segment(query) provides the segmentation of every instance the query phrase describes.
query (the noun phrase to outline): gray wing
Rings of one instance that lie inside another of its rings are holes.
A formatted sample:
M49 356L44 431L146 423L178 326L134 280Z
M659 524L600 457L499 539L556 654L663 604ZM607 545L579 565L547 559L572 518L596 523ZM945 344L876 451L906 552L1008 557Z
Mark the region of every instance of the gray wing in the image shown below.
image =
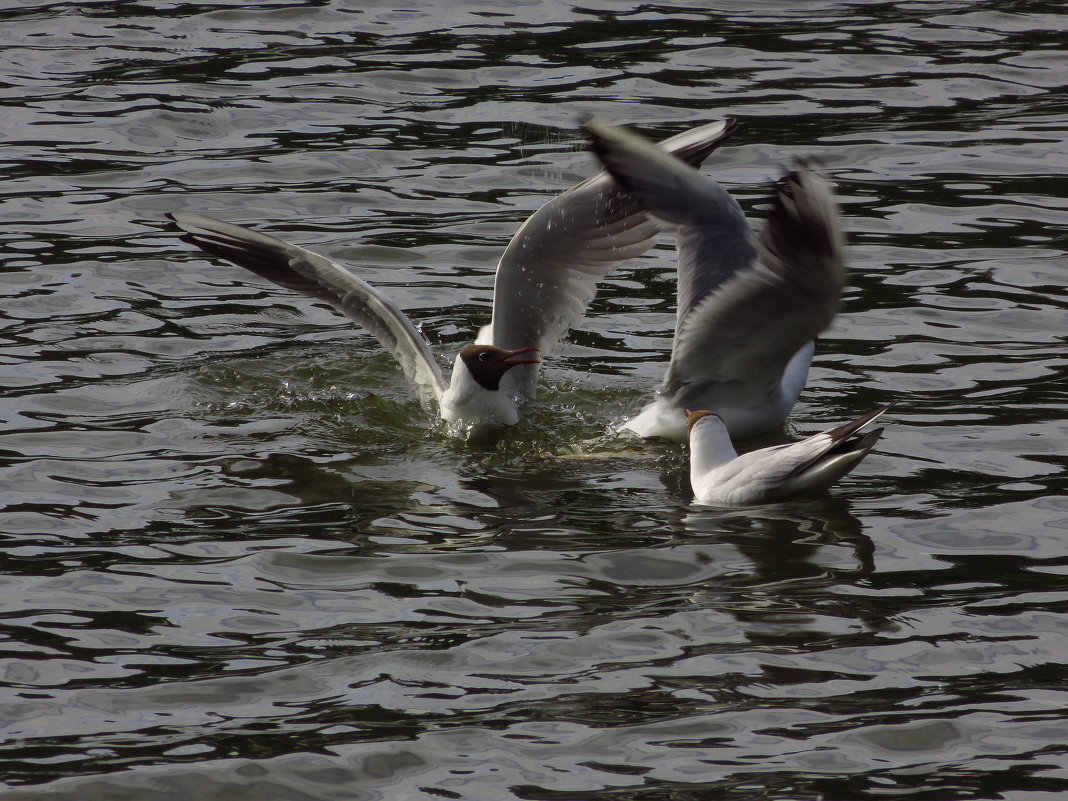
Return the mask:
M845 278L843 242L837 209L829 184L810 164L800 162L777 183L772 208L757 243L757 258L693 301L677 328L672 356L662 389L667 395L682 391L699 396L704 388L715 386L717 397L730 403L732 396L739 401L770 397L779 390L788 361L830 324L837 311ZM719 258L720 244L692 224L680 238L680 249L686 248L694 269Z
M592 121L586 125L596 153L617 181L655 216L677 227L679 308L671 361L660 392L671 397L683 392L688 408L705 408L699 399L713 386L717 405L763 401L779 389L787 362L829 324L837 310L845 274L837 209L827 182L810 166L801 162L777 184L772 210L761 235L757 240L736 201L712 179L654 147L645 140L625 130Z
M678 264L678 321L682 321L700 301L740 269L751 265L756 257L753 232L740 207L731 195L712 179L689 167L673 156L654 147L647 140L620 127L590 120L583 124L593 151L616 182L664 226L675 227L677 236Z
M405 375L416 388L422 401L437 406L447 386L427 342L405 314L386 296L336 263L322 256L274 237L239 226L196 214L176 213L167 216L184 232L182 240L244 268L283 287L326 302L371 332L396 359Z
M479 339L507 349L532 346L545 355L567 331L580 321L596 290L596 285L619 261L639 256L652 246L663 225L648 215L640 202L621 190L607 174L602 173L557 196L531 215L512 238L498 265L495 280L492 323ZM732 119L699 127L663 141L659 146L696 166L732 134L735 124ZM536 367L517 367L508 374L521 397L530 398L534 395Z

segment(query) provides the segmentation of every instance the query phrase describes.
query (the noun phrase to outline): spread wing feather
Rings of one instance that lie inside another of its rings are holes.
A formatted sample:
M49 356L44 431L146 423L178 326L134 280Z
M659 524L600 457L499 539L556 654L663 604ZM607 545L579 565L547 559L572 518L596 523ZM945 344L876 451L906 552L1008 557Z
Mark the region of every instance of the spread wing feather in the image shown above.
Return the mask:
M438 406L447 386L426 340L394 302L381 292L326 257L276 238L244 227L196 214L176 213L169 216L184 233L181 239L207 252L225 259L283 287L328 303L373 334L394 357L425 403Z

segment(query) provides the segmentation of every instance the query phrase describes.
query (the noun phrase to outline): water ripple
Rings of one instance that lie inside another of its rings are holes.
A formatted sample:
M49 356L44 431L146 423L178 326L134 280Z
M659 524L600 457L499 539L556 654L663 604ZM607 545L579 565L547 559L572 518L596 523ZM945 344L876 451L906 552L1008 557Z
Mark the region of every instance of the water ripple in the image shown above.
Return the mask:
M590 3L451 3L287 2L9 5L0 11L10 46L0 54L5 131L0 330L0 487L0 610L3 797L65 799L653 799L1026 798L1063 794L1066 619L1065 247L1065 12L1059 5L843 0L813 8L726 0L715 7ZM896 399L880 448L828 496L740 511L691 506L684 452L672 445L629 447L604 439L607 426L639 408L659 382L674 325L674 253L667 242L605 281L587 319L547 366L538 405L510 436L477 450L448 441L402 384L387 353L330 311L192 252L165 226L164 213L191 210L254 225L354 265L413 316L443 361L489 319L494 267L511 233L545 198L590 174L574 119L590 112L663 136L729 113L743 124L708 166L756 219L784 162L817 155L835 177L849 235L850 284L839 316L821 338L807 388L788 426L766 442L810 433Z

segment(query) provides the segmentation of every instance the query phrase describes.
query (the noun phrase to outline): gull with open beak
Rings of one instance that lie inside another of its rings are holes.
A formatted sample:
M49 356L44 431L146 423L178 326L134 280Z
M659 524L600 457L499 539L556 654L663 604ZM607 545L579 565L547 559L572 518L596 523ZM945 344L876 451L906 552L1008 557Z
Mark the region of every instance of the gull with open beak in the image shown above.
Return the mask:
M620 261L640 255L652 246L663 225L603 171L549 201L526 220L507 246L496 271L491 322L456 357L450 381L446 382L426 340L395 302L344 267L316 253L250 229L197 214L175 213L169 216L183 232L182 240L245 268L270 281L329 304L373 333L394 357L419 394L459 436L478 436L518 422L520 405L534 398L539 360L529 356L536 351L544 357L564 334L581 320L600 280ZM701 126L663 141L660 146L681 163L697 166L734 131L733 120Z
M732 443L725 421L716 413L705 410L689 412L685 417L690 451L690 480L696 503L711 505L746 505L778 500L792 495L825 489L854 468L871 450L883 432L881 427L862 434L857 432L889 410L889 404L838 427L795 442L751 451L739 456Z

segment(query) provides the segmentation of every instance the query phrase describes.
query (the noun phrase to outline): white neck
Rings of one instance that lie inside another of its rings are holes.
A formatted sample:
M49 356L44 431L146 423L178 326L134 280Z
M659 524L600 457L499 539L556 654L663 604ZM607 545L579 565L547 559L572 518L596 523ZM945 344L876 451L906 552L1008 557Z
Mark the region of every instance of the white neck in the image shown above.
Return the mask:
M689 435L691 484L699 484L699 479L715 468L720 467L736 458L738 454L734 448L723 420L716 416L707 416L698 420L691 429Z
M519 414L516 402L507 392L500 390L488 390L477 382L462 359L458 355L455 360L449 387L441 399L440 413L443 420L468 425L511 426L518 422Z

